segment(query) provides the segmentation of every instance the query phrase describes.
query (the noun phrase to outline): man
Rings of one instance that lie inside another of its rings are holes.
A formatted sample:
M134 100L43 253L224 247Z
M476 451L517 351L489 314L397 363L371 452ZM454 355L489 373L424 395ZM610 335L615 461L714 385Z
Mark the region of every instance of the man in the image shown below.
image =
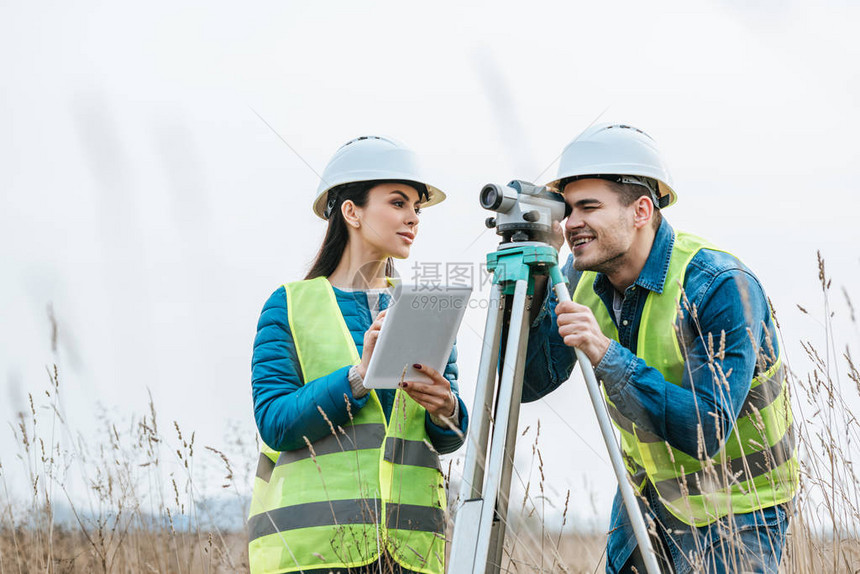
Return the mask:
M537 310L530 332L523 401L535 401L568 379L575 362L574 346L584 351L603 387L610 415L618 430L629 477L639 493L640 509L657 523L652 543L666 572L777 572L789 518L789 507L797 488L797 462L791 412L778 342L766 295L756 277L737 258L692 235L674 231L661 212L677 200L666 166L651 137L631 126L604 124L587 129L562 152L558 179L548 185L563 194L570 213L564 224L564 236L573 253L563 270L570 281L573 302L559 303L549 296ZM646 572L620 493L615 495L607 544L607 572ZM535 292L545 292L543 280Z

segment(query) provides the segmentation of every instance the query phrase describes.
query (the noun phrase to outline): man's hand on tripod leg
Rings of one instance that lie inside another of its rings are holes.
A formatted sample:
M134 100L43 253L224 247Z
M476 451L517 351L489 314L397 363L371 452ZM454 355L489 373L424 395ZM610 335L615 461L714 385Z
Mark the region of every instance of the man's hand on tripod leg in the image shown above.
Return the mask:
M610 345L610 339L603 334L591 309L584 305L571 301L558 303L556 310L560 335L567 346L578 348L586 354L594 367L601 361Z

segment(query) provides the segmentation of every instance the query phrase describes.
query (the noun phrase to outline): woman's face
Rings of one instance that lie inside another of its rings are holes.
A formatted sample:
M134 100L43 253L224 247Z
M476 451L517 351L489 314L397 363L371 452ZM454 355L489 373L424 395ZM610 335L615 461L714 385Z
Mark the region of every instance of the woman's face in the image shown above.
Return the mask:
M350 237L363 242L365 246L376 253L380 259L391 257L402 259L408 258L411 245L416 237L419 220L420 204L419 194L415 188L407 184L395 183L382 183L371 188L368 193L368 197L364 207L356 207L356 213L359 218L360 225L352 230Z

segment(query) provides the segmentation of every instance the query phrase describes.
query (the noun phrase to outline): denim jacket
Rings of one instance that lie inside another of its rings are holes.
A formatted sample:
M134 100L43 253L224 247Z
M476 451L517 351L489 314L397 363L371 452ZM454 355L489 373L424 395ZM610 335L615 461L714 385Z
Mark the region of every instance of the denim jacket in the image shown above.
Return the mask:
M685 303L678 323L680 340L686 354L685 372L681 386L666 381L660 372L636 356L638 331L644 305L649 292L661 293L665 285L675 234L664 218L658 229L648 258L637 280L624 292L619 322L612 309L614 289L605 275L599 272L593 286L618 328L619 341L612 341L602 360L595 367L595 374L620 412L638 426L662 438L674 447L695 457L699 454L698 430L701 423L705 453L713 457L722 447L720 439L730 433L755 375L768 368L778 353L778 343L767 298L757 278L731 254L708 249L699 250L688 265L684 282ZM542 309L530 328L527 361L524 376L523 402L534 401L549 393L569 378L576 359L572 348L565 346L558 332L555 312L556 298L549 290ZM626 514L616 500L607 549L607 571L614 572L623 565L636 545ZM573 292L581 274L573 269L572 255L562 269ZM728 390L713 376L709 357L726 375ZM655 497L660 515L670 514ZM735 517L737 523L745 520L741 514Z

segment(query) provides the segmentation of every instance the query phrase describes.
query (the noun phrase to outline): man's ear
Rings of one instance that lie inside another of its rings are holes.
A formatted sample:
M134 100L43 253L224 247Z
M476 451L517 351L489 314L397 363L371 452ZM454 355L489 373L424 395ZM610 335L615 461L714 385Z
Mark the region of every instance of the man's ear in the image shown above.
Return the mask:
M360 218L358 212L358 208L352 200L345 200L341 205L341 211L346 224L351 227L358 228L360 225Z
M645 196L640 196L634 203L634 227L639 229L650 223L653 216L655 207L651 200Z

